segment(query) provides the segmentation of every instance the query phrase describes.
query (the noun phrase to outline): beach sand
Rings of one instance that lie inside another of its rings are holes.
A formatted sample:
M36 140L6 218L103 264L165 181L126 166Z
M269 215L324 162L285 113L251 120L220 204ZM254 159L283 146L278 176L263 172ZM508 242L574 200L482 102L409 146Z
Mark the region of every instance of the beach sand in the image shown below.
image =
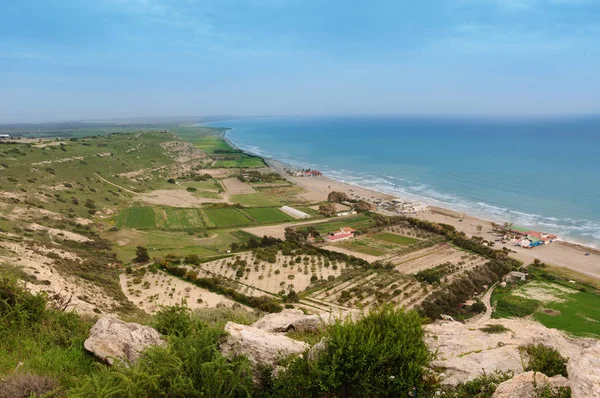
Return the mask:
M551 266L568 269L600 281L600 250L568 242L556 241L554 243L536 248L528 249L506 245L506 247L514 251L512 256L528 264L537 259ZM348 194L354 193L362 197L370 198L391 199L396 198L394 196L336 181L324 176L320 177L291 177L284 172L285 164L269 159L268 163L279 173L306 191L300 196L312 201L325 201L329 192L334 191L344 192ZM452 210L435 207L431 207L431 211L420 212L413 216L424 220L452 225L458 230L463 232L470 236L476 235L481 236L487 240L493 240L491 222L465 214L460 214ZM478 234L476 230L476 225L482 225L482 231ZM503 244L496 244L496 248L501 248Z

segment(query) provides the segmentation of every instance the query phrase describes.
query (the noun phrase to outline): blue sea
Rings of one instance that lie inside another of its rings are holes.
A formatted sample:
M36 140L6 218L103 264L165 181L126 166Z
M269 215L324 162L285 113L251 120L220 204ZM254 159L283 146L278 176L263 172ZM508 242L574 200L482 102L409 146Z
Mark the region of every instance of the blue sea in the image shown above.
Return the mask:
M500 222L508 221L558 235L565 240L600 247L600 117L529 119L391 117L303 117L299 118L265 118L214 122L207 125L232 128L226 135L239 147L253 153L279 160L298 167L318 169L333 179L384 192L420 200L428 203Z

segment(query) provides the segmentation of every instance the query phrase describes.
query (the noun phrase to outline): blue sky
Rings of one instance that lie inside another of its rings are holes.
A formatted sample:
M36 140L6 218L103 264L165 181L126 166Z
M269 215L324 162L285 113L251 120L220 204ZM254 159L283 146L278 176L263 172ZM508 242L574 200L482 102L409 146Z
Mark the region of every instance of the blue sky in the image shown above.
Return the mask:
M442 114L501 115L600 114L600 0L371 0L367 1L303 0L9 0L0 3L0 123L151 116L179 116L225 114L252 115L346 114Z

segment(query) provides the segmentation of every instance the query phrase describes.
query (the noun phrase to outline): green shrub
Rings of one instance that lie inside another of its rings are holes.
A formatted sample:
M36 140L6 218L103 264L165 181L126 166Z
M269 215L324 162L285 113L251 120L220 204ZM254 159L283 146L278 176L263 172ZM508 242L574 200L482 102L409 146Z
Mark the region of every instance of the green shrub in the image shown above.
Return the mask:
M0 272L0 321L5 324L11 326L25 326L40 321L44 313L46 305L45 297L41 294L33 295L26 291L18 280L16 276L4 272Z
M480 330L486 333L493 334L497 334L507 332L511 330L507 328L503 325L497 324L489 324L484 327L479 329Z
M513 377L513 372L496 372L489 375L485 373L478 377L465 383L461 383L454 387L446 387L433 395L437 398L492 398L499 384Z
M550 377L557 375L561 375L568 378L566 363L567 365L567 359L561 356L559 352L555 349L544 345L540 343L536 344L537 345L531 344L519 348L528 355L528 362L526 371L533 371L542 373Z
M189 308L182 306L164 306L155 315L153 324L154 328L162 334L169 336L174 335L174 336L183 337L188 336L193 330L194 326L190 317L190 312Z
M325 335L326 347L316 358L310 359L308 355L292 360L286 372L271 381L268 395L275 397L339 396L343 397L354 396L366 397L379 396L392 396L405 397L415 387L420 390L423 385L423 375L431 357L423 340L422 320L416 312L383 307L370 313L354 324L351 320L335 323L329 327Z
M153 347L144 352L135 364L128 367L120 364L89 375L75 388L71 390L69 396L77 398L98 397L98 398L161 397L249 397L252 389L251 367L247 358L239 357L229 361L222 357L218 350L218 344L223 334L222 330L210 327L205 327L185 337L172 337L168 347Z

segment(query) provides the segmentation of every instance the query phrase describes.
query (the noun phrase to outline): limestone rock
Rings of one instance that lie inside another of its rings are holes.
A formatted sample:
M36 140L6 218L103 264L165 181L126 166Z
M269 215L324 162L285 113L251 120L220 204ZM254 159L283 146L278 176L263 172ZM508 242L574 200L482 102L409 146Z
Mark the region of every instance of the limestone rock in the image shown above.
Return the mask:
M551 378L541 373L536 373L532 371L519 374L508 380L500 384L494 393L493 398L537 398L540 391L546 387L553 389L564 387L569 387L569 380L568 380L562 376L556 376Z
M154 345L164 345L165 343L161 338L160 333L151 327L133 323L128 323L112 316L107 316L99 319L90 331L90 336L84 341L84 347L109 364L113 364L115 360L121 360L127 362L135 362L139 357L141 352L148 347Z
M322 324L321 318L317 315L305 315L301 310L293 309L285 309L279 313L268 314L260 319L252 325L255 328L270 332L286 332L290 330L305 331L312 331L318 329Z
M600 343L584 350L581 355L572 357L567 364L567 369L572 388L572 398L593 398L600 397Z
M311 361L316 361L322 352L326 350L328 346L327 342L325 338L322 338L319 342L311 347L307 355L307 358Z
M431 364L445 368L445 379L441 382L453 385L470 380L480 375L484 371L489 374L496 370L507 371L512 371L516 374L524 371L518 346L541 343L553 347L559 351L561 355L567 358L578 356L585 347L595 344L593 339L572 339L556 329L549 329L534 321L519 319L486 320L485 324L464 324L457 322L437 322L426 326L426 341L431 351L438 353L437 359ZM511 330L505 333L491 334L486 333L478 329L488 324L501 324Z
M307 343L293 340L283 335L268 332L254 327L237 324L232 322L228 322L224 329L229 335L225 341L220 345L220 349L224 356L231 357L242 355L246 355L253 365L275 365L278 360L293 354L298 354L302 353L310 347Z

